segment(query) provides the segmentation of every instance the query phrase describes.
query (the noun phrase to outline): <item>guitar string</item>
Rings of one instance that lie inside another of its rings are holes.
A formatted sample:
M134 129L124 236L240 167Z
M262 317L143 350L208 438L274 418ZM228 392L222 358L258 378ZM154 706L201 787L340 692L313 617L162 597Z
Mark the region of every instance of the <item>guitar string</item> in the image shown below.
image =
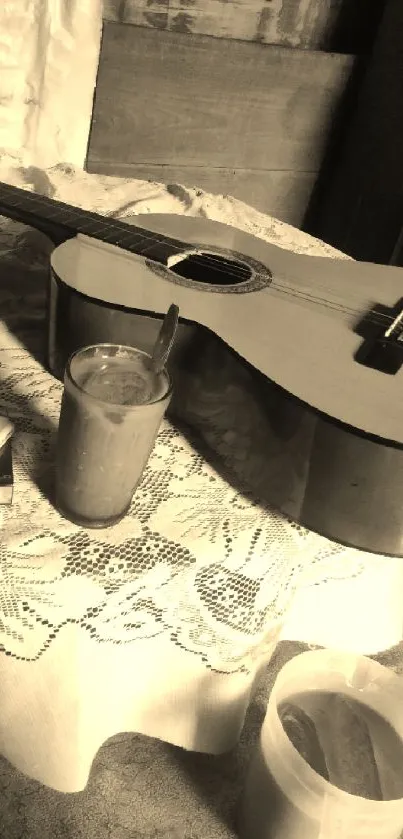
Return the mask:
M62 209L58 211L65 217L57 223L66 225L70 216L77 224L81 212L98 225L106 232L111 229L120 232L123 225L125 229L123 234L132 238L139 235L131 227L120 220L105 219L101 216L79 208L74 208L56 201L52 201L52 206L62 204ZM283 284L273 281L268 287L302 300L306 300L329 309L351 315L361 314L360 310L355 310L309 293L303 292L289 284ZM206 254L202 262L195 257L194 262L202 267L210 261L214 266L216 272L238 279L240 272L233 271L233 262L219 255L214 257ZM147 236L147 231L142 231L139 244L142 248L142 242L150 242L146 249L154 244L165 244L168 238L170 247L180 253L184 245L178 246L168 237L160 238L157 234L151 233ZM372 312L365 321L384 326L393 323L395 317L379 312ZM10 187L12 193L17 190L23 194L24 199L28 199L27 203L47 203L51 200L41 195L16 188ZM221 262L228 265L228 269L217 267L217 259ZM18 203L12 202L12 206L18 208ZM145 255L143 248L141 252L135 251L141 255ZM51 220L57 219L57 211ZM3 184L0 188L0 197L3 190ZM117 240L117 246L124 245Z
M323 298L299 290L288 283L283 284L273 281L268 287L302 300L305 300L331 310L351 315L359 314L359 310L354 310ZM219 262L227 263L228 269L221 269L216 265L217 255L214 260L206 255L203 262L195 258L194 263L204 266L209 260L214 266L217 273L221 273L238 279L239 274L232 269L233 262L218 255ZM372 313L366 317L366 321L383 327L393 322L395 318L383 313ZM113 229L120 232L122 223L119 219L111 223L96 214L96 223L106 231ZM155 245L155 242L164 244L167 239L160 239L157 234L147 235L145 230L146 235L142 235L139 244L145 241ZM133 238L134 230L131 230L129 225L125 226L124 234ZM76 221L79 216L80 209L77 213L74 209L69 214ZM170 239L169 246L179 252L184 248L176 246ZM29 196L35 202L40 197L28 192L23 194ZM81 211L93 221L93 215L87 211ZM65 225L66 223L66 211L62 210ZM142 251L139 255L143 255Z
M72 207L70 212L70 205L64 205L62 202L54 201L43 196L13 187L9 187L12 192L16 191L20 192L31 201L41 203L46 203L51 202L52 206L57 206L67 207L69 211L69 215L76 221L81 212L106 230L111 229L120 231L122 226L125 228L124 233L132 238L134 233L134 228L118 219L116 220L109 218L107 219L92 212ZM213 257L206 254L203 262L194 259L195 263L203 266L210 260L215 266L216 273L222 273L226 276L238 277L239 272L232 270L233 260L228 260L224 257L220 255ZM318 303L330 304L331 307L355 314L360 312L332 303L325 298L315 297L308 293L307 299L314 300ZM275 282L270 284L270 287L287 292L294 292L300 297L304 297L304 293L287 283L285 286ZM155 242L164 244L167 238L159 238L157 234L153 234L147 235L147 231L144 230L140 239L140 246L142 241L151 242L153 245ZM228 269L223 269L217 268L216 263L217 258L223 263L228 265ZM395 319L391 316L381 313L376 314L390 322ZM183 248L183 244L179 247L169 240L170 246L180 252ZM64 223L67 224L66 212L63 208L64 219Z
M52 206L59 206L68 208L69 214L76 221L80 214L83 214L102 226L107 232L109 228L120 232L122 226L125 228L124 233L132 238L135 234L135 226L132 227L124 222L118 219L105 218L97 214L79 208L75 208L61 202L55 201L44 196L14 187L8 187L13 192L18 192L22 194L29 200L40 203L51 203ZM142 241L164 244L168 240L171 247L179 252L183 249L183 244L178 248L169 237L159 238L158 234L151 233L147 235L147 231L142 229L142 235L140 239L140 246ZM218 268L217 271L230 276L237 276L237 271L230 270L234 260L227 260L224 256L218 255L220 261L228 264L228 269L221 271ZM211 256L211 259L207 253L204 258L205 262L201 263L194 259L197 264L203 265L210 260L215 264L216 257ZM66 219L66 210L63 209L64 217L64 224L67 224L68 215ZM293 288L288 285L284 288ZM319 303L322 300L317 298ZM123 243L118 242L118 246ZM327 303L326 298L322 298ZM1 194L1 185L0 186L0 196ZM63 224L63 221L58 223ZM9 185L3 185L7 187Z
M361 314L361 310L350 308L329 300L324 297L319 297L307 292L303 292L289 283L281 283L273 280L268 286L268 290L273 289L296 298L320 305L325 308L350 315L357 315ZM220 255L214 259L218 259L223 263L228 265L228 269L217 267L216 261L212 259L206 254L204 263L195 256L194 261L196 265L203 266L210 261L213 265L216 272L231 277L238 278L239 274L231 269L233 262ZM381 312L373 313L366 318L366 322L378 325L385 328L395 320L396 318ZM140 241L151 241L152 244L157 243L164 243L164 239L160 239L156 233L151 236L144 235ZM120 232L120 225L111 223L113 224L103 224L107 231L111 227ZM179 252L182 250L183 246L179 247L171 243L171 247ZM124 230L126 235L133 232L129 230Z

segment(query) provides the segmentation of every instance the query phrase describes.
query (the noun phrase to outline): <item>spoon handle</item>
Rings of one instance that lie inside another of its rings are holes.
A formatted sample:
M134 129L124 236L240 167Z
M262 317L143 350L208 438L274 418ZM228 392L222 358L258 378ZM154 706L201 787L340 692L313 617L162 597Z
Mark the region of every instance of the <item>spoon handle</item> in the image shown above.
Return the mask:
M179 309L176 304L171 304L165 316L154 347L152 357L152 366L155 373L161 372L166 363L174 342L178 325Z

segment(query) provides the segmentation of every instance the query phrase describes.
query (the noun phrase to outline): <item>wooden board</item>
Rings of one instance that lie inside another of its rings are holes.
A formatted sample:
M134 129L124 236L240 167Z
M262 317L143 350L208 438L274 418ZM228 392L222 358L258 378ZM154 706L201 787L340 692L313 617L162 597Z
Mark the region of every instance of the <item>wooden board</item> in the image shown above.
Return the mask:
M109 21L139 25L156 29L209 35L221 38L236 39L311 49L322 49L330 41L345 2L341 0L104 0L104 18Z
M155 31L133 26L105 24L87 163L88 171L177 182L204 188L216 193L230 193L266 212L272 212L292 223L301 217L321 162L333 117L353 67L353 56L331 55L235 41L223 41L205 36L191 37L177 33Z
M156 29L209 35L221 38L246 40L313 50L324 50L344 53L363 54L370 53L376 31L384 9L386 0L104 0L104 20L137 25Z

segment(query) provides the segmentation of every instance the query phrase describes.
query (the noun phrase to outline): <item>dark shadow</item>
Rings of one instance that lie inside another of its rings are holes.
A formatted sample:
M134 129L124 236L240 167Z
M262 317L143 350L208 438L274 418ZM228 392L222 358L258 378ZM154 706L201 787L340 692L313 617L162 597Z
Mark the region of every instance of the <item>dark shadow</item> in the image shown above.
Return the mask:
M335 109L327 129L328 133L328 138L319 172L301 226L302 230L321 239L321 220L320 216L321 208L329 192L342 157L345 138L348 134L350 122L354 114L363 80L368 66L368 57L356 57L353 68L343 93ZM327 243L333 245L333 241Z
M28 266L19 265L13 261L0 259L0 315L1 321L9 331L41 366L46 370L47 317L46 306L46 270L30 271ZM34 247L38 244L29 241L31 232L35 241L35 231L28 230L24 238L27 248ZM29 258L29 249L26 257Z
M349 0L342 0L327 37L321 48L329 52L343 53L354 55L367 55L371 52L386 5L387 0Z
M0 216L0 236L4 246L0 255L0 319L40 365L45 368L47 337L47 294L50 257L54 247L53 241L41 231L7 218ZM24 172L24 179L41 195L53 197L54 191L45 173L31 167Z
M29 316L18 318L20 325L4 318L3 322L7 325L9 329L21 342L23 346L41 367L47 371L46 360L46 340L47 322L45 314L39 321Z
M321 210L327 199L343 156L344 145L349 133L350 125L356 110L361 88L369 65L373 48L386 5L386 0L359 0L353 3L348 0L341 5L333 27L323 48L329 52L343 53L355 56L354 66L344 92L335 110L329 128L329 136L321 166L301 227L303 231L322 239L335 247L340 247L337 237L333 240L323 232L321 221Z
M31 399L28 399L15 388L9 380L3 383L0 370L0 412L7 415L13 422L17 431L41 435L42 451L38 452L36 461L33 462L30 468L30 476L40 492L49 502L53 507L54 493L54 466L57 432L57 425L50 419L36 410Z
M5 257L0 260L0 315L2 323L7 327L9 331L41 366L45 369L46 325L46 272L41 270L30 269L30 259L34 260L34 253L38 243L35 231L24 230L22 243L18 250L18 260ZM45 452L45 460L38 454L38 462L32 464L32 478L43 495L52 503L53 487L53 470L51 466L54 455L57 428L54 422L36 408L34 399L26 397L25 392L35 391L35 383L22 368L9 373L7 368L0 367L0 412L10 417L18 430L42 435ZM7 227L2 225L2 235Z

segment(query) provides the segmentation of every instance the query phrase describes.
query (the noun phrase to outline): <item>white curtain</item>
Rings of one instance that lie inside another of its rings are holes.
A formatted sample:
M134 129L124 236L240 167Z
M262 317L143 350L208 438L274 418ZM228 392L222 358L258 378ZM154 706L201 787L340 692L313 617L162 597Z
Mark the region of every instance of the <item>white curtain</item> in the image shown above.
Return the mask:
M0 7L0 150L19 159L26 167L32 165L44 168L62 162L83 168L88 141L99 56L102 22L102 0L1 0Z

